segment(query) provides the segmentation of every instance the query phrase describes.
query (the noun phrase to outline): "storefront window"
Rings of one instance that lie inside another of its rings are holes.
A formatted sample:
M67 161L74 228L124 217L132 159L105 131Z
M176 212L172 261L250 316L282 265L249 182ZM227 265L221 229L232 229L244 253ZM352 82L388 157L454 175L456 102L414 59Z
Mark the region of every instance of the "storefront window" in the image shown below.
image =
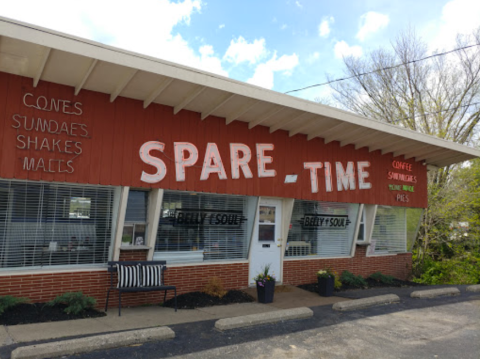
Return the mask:
M395 253L403 253L409 251L415 239L418 229L419 222L423 211L422 209L400 207L382 206L378 206L372 236L369 252L377 255Z
M125 219L122 237L122 246L137 245L145 245L147 216L148 196L148 191L130 190L128 198Z
M360 216L360 220L358 233L357 240L358 242L362 242L365 241L365 208L363 208L362 213Z
M288 237L288 247L286 251L286 257L314 256L323 257L332 257L349 256L351 252L356 223L358 215L359 204L324 202L296 200L294 205L291 222L291 227Z
M52 266L106 263L111 239L111 231L113 196L114 189L110 187L70 185L38 182L0 180L0 268L44 267Z
M169 263L182 263L221 260L231 260L246 259L248 254L248 248L252 231L253 221L257 203L257 197L212 194L172 191L165 191L163 200L160 220L155 248L155 259L165 259Z

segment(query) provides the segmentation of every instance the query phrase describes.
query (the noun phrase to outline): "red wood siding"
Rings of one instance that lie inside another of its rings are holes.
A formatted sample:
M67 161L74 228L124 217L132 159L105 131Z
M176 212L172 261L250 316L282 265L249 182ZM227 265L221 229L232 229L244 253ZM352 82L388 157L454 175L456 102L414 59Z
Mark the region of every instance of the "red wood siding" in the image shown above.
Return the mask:
M110 103L109 95L83 90L75 97L73 88L41 81L37 88L33 88L31 79L0 72L0 177L63 182L142 187L155 187L167 189L262 196L291 197L299 199L419 207L427 207L426 167L412 159L405 162L412 163L412 172L397 170L393 172L416 175L415 193L403 192L409 195L409 203L396 201L397 191L390 191L387 184L407 184L387 179L387 173L392 170L392 154L381 155L379 150L369 153L367 148L355 150L353 145L342 147L335 141L325 145L319 137L308 142L305 135L299 134L290 138L288 132L279 130L270 135L267 127L257 126L249 131L248 124L237 121L225 126L225 119L210 117L201 122L199 114L184 110L175 116L171 107L153 104L144 110L142 101L118 97L114 103ZM366 180L372 184L372 189L359 190L357 177L357 190L337 191L334 167L337 160L345 166L348 161L369 161L372 165L367 169L371 176ZM27 122L39 118L69 124L73 122L86 125L90 138L60 134L52 134L13 128L15 114L27 117ZM167 175L161 182L151 185L140 181L142 170L148 173L154 173L156 169L140 161L139 152L141 145L148 141L159 141L166 144L164 153L152 152L166 163ZM40 144L43 139L81 142L83 151L80 155L61 153L57 150L53 151L16 148L18 135L37 137ZM78 116L26 107L23 103L23 96L27 93L34 94L28 101L33 101L40 96L82 103L83 114ZM199 158L196 166L186 168L186 182L177 182L175 176L173 142L191 142L199 149ZM243 143L249 146L252 152L250 167L253 173L253 179L246 179L241 172L241 179L231 180L229 143ZM215 173L207 181L199 181L206 148L208 141L217 144L229 180L220 180ZM24 170L22 160L26 157L37 159L73 160L74 173ZM304 162L327 162L332 163L333 192L325 192L325 179L323 170L318 170L319 193L311 194L310 171L304 168ZM273 164L266 165L268 169L276 169L277 175L273 178L258 178L256 163L256 143L273 143L276 149L265 154L273 157ZM298 174L297 184L284 184L286 174Z

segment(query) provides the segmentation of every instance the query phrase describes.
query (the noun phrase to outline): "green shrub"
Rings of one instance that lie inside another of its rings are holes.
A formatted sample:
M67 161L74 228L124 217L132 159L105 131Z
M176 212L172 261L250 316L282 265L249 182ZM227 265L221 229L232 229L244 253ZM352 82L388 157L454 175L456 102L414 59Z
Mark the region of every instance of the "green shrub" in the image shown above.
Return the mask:
M16 297L9 295L5 295L7 296L0 296L0 315L4 313L7 309L15 306L21 303L25 303L29 300L26 298Z
M395 279L394 277L389 275L385 275L380 272L377 272L370 275L369 278L381 283L388 284L393 284Z
M96 300L94 298L86 296L81 292L68 292L58 296L53 300L47 303L47 304L51 306L55 305L62 304L66 305L65 313L69 314L73 314L77 315L87 309L94 308L96 304Z
M449 259L444 259L436 261L430 258L426 258L423 264L422 272L421 276L414 278L413 282L432 285L453 284L457 285L466 284L475 284L480 283L480 256L477 254L466 253L461 256Z
M334 287L336 289L340 289L342 287L342 283L340 279L340 277L335 271Z
M341 275L341 282L347 285L360 288L363 287L367 287L367 283L364 278L360 275L356 276L352 273L348 271L343 271Z

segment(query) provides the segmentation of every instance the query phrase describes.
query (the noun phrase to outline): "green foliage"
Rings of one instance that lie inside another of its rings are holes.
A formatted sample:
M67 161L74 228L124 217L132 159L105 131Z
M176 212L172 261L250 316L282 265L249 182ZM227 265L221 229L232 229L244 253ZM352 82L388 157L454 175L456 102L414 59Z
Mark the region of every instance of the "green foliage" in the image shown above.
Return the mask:
M342 283L340 279L340 275L339 277L338 273L334 272L335 273L334 286L335 289L340 289L342 287Z
M449 259L445 258L441 260L436 261L430 258L428 258L423 262L422 275L414 279L413 281L419 283L432 285L449 284L480 284L480 255L478 254L474 255L469 253L461 257L454 257Z
M381 283L388 284L393 284L395 279L394 277L389 275L385 275L380 272L377 272L370 275L369 278Z
M0 296L0 315L4 313L7 309L15 306L21 303L24 303L28 301L28 298L16 297L9 295L5 295L7 296Z
M356 276L352 273L346 270L344 271L343 271L340 278L342 283L355 287L367 287L367 283L364 278L360 275Z
M270 273L270 270L271 264L268 264L264 266L261 272L254 277L254 281L257 283L260 283L265 284L265 282L275 282L275 277L273 273Z
M55 305L62 304L66 305L65 313L69 314L73 314L77 315L87 309L93 308L96 304L96 300L94 298L86 296L81 292L68 292L58 296L53 300L47 303L47 304L51 306Z
M448 181L442 184L438 180L429 182L429 207L425 214L422 225L422 229L413 252L413 272L415 276L414 281L427 284L461 284L478 283L478 264L480 249L480 159L474 159L468 164L451 170ZM442 176L441 172L436 177Z

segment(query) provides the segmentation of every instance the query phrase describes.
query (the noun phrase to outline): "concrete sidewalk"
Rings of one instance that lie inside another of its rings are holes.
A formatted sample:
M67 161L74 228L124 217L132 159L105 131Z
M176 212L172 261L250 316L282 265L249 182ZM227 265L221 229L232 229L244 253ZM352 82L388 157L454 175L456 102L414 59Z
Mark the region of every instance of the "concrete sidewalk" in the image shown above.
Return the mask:
M110 309L105 317L89 319L9 326L3 326L0 330L0 345L39 341L111 332L195 322L269 312L281 309L288 309L300 307L310 307L328 305L349 299L337 297L322 297L316 294L291 286L280 286L275 294L274 302L270 304L251 303L237 304L200 308L192 310L179 310L175 313L174 309L155 306L128 308L122 308L122 316L118 317L118 311L114 308ZM253 287L245 291L256 298L256 291Z

